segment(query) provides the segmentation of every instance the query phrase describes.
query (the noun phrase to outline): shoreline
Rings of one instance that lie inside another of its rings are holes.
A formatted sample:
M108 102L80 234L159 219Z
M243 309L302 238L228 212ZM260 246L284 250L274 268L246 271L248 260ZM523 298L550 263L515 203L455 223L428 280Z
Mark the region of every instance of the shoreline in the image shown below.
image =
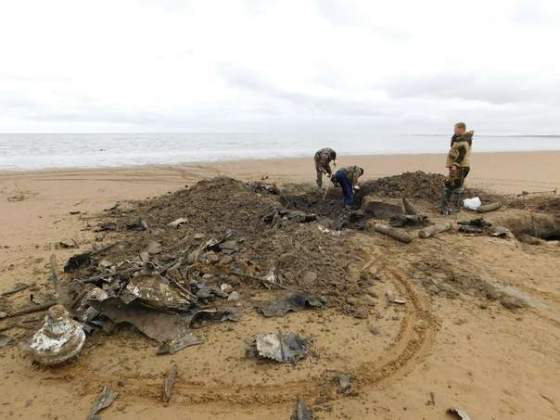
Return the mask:
M39 168L0 169L0 176L12 174L37 173L68 171L120 170L141 169L153 169L173 167L206 166L246 162L296 161L313 159L312 155L306 156L273 157L267 158L262 157L256 158L189 161L166 163L135 164L98 166L58 166ZM418 157L419 158L440 156L445 161L446 152L435 153L437 152L417 153L406 152L400 153L368 153L359 154L361 153L344 155L341 158L345 160L351 159L376 158ZM526 155L557 154L560 158L560 148L556 150L507 151L474 151L472 156L481 155Z
M19 183L34 180L68 182L86 181L90 182L129 181L135 177L136 182L156 183L163 181L180 185L198 179L216 176L229 176L245 180L252 180L267 177L272 181L280 183L301 182L314 182L315 173L311 157L255 159L212 161L178 164L157 164L111 167L97 167L49 168L33 170L0 170L0 181ZM472 153L472 168L467 183L477 187L482 187L501 193L519 193L524 190L532 191L551 190L560 187L560 170L558 166L560 159L560 151L552 152L547 151L515 152L486 152ZM339 158L337 163L339 167L355 164L365 168L365 179L376 178L420 170L426 172L445 173L445 154L423 153L425 154L346 155Z

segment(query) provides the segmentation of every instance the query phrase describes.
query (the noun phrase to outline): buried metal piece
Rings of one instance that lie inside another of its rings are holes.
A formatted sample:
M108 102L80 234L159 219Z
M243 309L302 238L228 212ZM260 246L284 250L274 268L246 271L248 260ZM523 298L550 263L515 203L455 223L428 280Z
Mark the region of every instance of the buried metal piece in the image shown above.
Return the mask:
M173 354L188 347L202 344L203 342L201 339L189 333L185 333L184 335L172 340L166 341L161 344L158 349L157 355Z
M345 395L348 395L352 393L352 375L351 375L347 373L338 373L334 378L335 381L337 385L338 389L339 392Z
M167 372L165 376L163 386L162 399L164 403L168 403L171 399L177 375L177 369L176 365L172 365Z
M325 302L319 298L307 293L293 293L285 298L269 302L263 305L259 308L262 314L266 317L278 317L283 316L290 312L295 312L311 308L321 308Z
M471 419L467 412L459 408L449 408L446 413L457 419L462 420L471 420Z
M80 324L71 318L65 308L61 305L55 305L50 308L42 326L33 336L29 345L29 348L33 359L40 364L48 366L57 365L62 363L78 355L84 345L85 339L85 333Z
M495 237L502 238L513 238L513 235L510 230L505 227L501 226L497 226L492 229L491 235Z
M85 252L71 256L64 267L64 272L68 273L73 272L79 270L84 267L89 266L91 263L92 252Z
M167 224L169 225L166 226L177 228L177 229L183 224L187 223L188 221L188 219L181 217Z
M117 392L113 392L111 389L106 386L104 386L101 392L95 401L87 418L87 420L98 420L101 418L98 415L99 412L109 407L115 401L119 394Z
M142 218L139 218L132 220L127 223L126 226L128 230L139 231L144 231L148 229L148 225Z
M307 356L308 348L307 340L293 333L270 333L268 334L260 334L256 336L254 343L255 356L261 358L269 359L282 363L299 361Z
M304 400L300 399L299 399L296 404L294 411L291 417L291 420L313 420L313 413Z

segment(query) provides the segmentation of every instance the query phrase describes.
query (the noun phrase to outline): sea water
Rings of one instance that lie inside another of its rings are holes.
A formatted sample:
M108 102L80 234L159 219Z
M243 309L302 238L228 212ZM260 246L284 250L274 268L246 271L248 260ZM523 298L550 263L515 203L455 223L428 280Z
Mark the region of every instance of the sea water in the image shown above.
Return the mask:
M339 154L392 154L415 153L445 153L449 146L449 135L338 134L232 133L136 133L46 134L17 134L1 133L0 138L0 170L22 170L56 168L116 167L137 165L190 163L245 159L264 159L312 156L317 149L327 146L334 148ZM502 136L476 135L473 146L475 152L560 150L560 136Z

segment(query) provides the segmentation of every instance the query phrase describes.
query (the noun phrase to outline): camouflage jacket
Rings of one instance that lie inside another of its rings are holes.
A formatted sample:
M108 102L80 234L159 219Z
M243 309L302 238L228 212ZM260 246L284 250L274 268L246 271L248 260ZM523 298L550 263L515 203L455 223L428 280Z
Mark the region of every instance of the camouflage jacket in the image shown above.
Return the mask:
M453 136L451 142L451 146L447 158L446 166L449 168L453 166L460 167L470 167L470 159L472 143L473 131L469 131L461 136Z
M330 175L332 174L331 167L330 169L331 156L334 151L333 149L326 147L328 148L323 148L316 152L315 157L314 156L316 167L319 169L323 169Z

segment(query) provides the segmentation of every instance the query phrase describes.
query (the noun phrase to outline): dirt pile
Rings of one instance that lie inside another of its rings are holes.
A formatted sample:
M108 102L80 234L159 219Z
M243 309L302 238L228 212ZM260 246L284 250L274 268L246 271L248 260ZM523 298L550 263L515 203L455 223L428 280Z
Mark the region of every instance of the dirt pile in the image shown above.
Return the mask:
M440 201L445 178L442 174L426 173L422 171L408 172L398 175L381 178L371 181L364 182L361 186L362 194L375 194L386 197L400 198L405 197L424 200L436 203Z
M362 313L368 309L348 304L348 299L362 295L365 279L351 272L350 266L360 251L343 233L330 231L315 222L316 215L283 208L275 189L253 183L247 184L227 178L216 178L164 196L133 203L121 203L108 210L104 220L95 228L108 244L74 256L64 265L68 276L63 295L74 316L92 328L111 329L115 323L131 323L146 335L165 345L166 349L199 344L198 340L190 335L186 329L207 321L237 320L241 315L240 307L253 306L250 296L265 288L278 291L282 296L287 293L304 292L321 299L327 305L351 314Z

